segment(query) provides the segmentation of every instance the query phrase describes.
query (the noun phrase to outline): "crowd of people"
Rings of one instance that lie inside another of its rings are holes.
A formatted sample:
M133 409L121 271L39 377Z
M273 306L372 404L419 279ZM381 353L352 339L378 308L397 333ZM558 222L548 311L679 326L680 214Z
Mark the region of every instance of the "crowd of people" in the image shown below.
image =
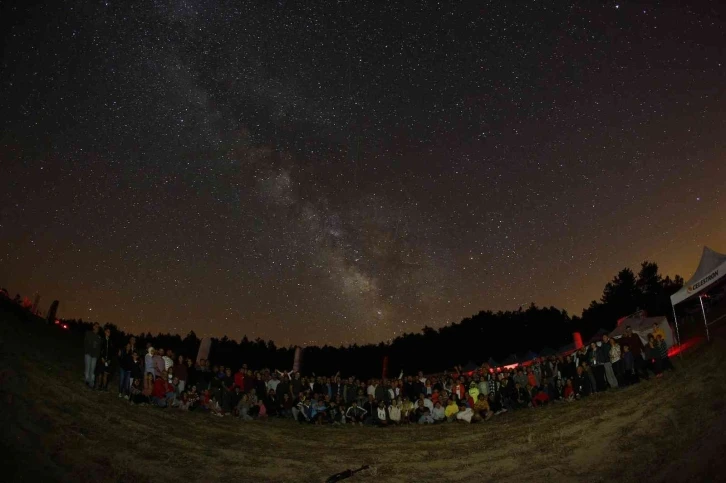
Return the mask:
M218 416L231 416L246 420L276 417L314 424L348 424L386 426L411 423L428 424L461 421L468 423L486 420L508 411L573 401L615 388L631 385L653 376L660 377L664 370L674 370L662 330L654 326L645 345L629 326L624 335L616 340L603 335L601 341L593 342L566 356L537 359L524 366L512 368L492 368L485 364L478 371L464 372L458 367L453 373L426 377L423 373L364 381L354 377L303 375L296 371L254 370L244 364L238 370L213 364L208 359L198 361L149 344L142 351L137 347L135 338L131 337L123 348L113 347L111 330L95 324L85 337L85 382L91 389L108 391L112 376L118 374L118 396L134 404L191 411L202 411Z

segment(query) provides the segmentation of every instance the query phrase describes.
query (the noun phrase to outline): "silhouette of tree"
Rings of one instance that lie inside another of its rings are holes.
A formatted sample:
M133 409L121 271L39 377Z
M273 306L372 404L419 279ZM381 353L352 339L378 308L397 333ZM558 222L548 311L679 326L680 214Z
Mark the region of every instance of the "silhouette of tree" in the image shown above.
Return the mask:
M671 316L670 296L683 286L683 279L679 276L663 278L654 262L643 261L637 276L628 268L623 269L605 285L600 301L593 300L580 316L570 316L566 311L552 307L539 307L534 304L511 311L482 311L457 323L448 324L437 330L426 325L418 333L404 333L387 343L341 346L310 346L305 348L303 360L303 373L329 376L340 370L343 376L381 377L383 357L389 356L388 377L396 377L401 370L409 374L421 370L428 373L450 370L456 365L464 365L471 361L478 365L492 358L501 361L513 354L523 355L530 350L536 353L547 347L557 348L572 342L572 332L579 331L586 340L601 328L610 330L615 327L618 319L644 308L649 314ZM238 343L226 336L213 340L209 358L215 363L236 369L246 362L251 368L292 369L295 347L279 348L273 342L257 338L251 342L245 334ZM147 341L157 348L173 349L175 353L195 358L201 341L191 330L183 339L177 334L141 334L137 339L138 348L143 350ZM77 334L89 329L91 323L79 321L66 321ZM113 330L116 344L125 344L129 337L122 331Z

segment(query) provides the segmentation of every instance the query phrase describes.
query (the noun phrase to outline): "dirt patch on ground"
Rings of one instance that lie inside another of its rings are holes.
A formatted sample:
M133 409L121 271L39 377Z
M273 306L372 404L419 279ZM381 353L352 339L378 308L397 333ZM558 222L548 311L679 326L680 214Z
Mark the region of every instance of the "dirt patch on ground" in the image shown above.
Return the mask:
M574 403L505 414L482 424L387 428L302 426L288 421L246 422L191 413L132 406L112 395L88 391L82 383L82 351L75 338L56 332L36 320L23 320L12 314L0 313L0 422L3 426L1 449L4 481L297 481L323 481L332 474L366 464L372 467L347 481L407 482L420 480L457 481L537 482L660 481L714 481L724 472L723 455L726 448L726 418L723 414L726 386L723 337L676 361L677 373Z

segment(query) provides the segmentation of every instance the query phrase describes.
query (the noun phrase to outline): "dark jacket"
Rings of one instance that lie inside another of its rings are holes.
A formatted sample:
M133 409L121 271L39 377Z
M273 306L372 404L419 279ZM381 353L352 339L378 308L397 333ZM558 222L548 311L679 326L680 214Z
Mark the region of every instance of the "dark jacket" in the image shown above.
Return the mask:
M358 386L355 384L346 384L344 387L343 396L347 404L349 405L356 400L358 390Z
M197 372L196 368L192 365L191 367L187 366L187 379L186 386L190 388L191 390L191 387L197 385L198 381Z
M276 388L276 395L279 400L283 400L284 394L290 394L290 384L287 380L283 380L278 383L278 384Z
M262 400L266 397L267 393L267 387L264 380L260 379L259 379L255 381L255 391L257 395L258 399Z
M303 387L301 379L295 379L295 378L291 380L290 384L292 389L292 393L295 399L298 397L300 392L302 392Z
M600 347L598 347L596 357L598 365L599 364L611 363L610 354L611 346L609 342L607 343L602 343Z
M181 363L182 364L175 364L172 369L173 376L177 378L181 381L187 381L188 375L188 368L185 364Z
M374 394L376 401L384 401L389 402L387 401L391 398L389 397L389 393L387 390L383 385L379 383L376 387L374 393Z
M101 337L100 350L100 355L99 357L103 359L110 364L111 360L115 353L111 339L105 337Z
M133 363L133 358L131 352L127 352L124 348L119 351L119 357L118 355L119 363L119 369L126 371L130 371Z
M406 381L403 385L402 391L404 396L406 396L412 401L417 400L418 396L415 390L414 383L412 382Z
M90 330L86 332L84 342L84 346L85 354L87 354L94 358L98 358L100 356L101 346L101 338L99 334Z
M326 387L322 384L316 381L313 385L312 390L313 388L313 393L318 394L327 394L327 387Z
M620 346L627 345L634 356L641 356L644 350L644 346L641 339L637 334L633 333L630 337L624 336L620 339Z
M141 359L139 359L135 362L132 360L129 366L130 376L133 379L143 379L143 369Z

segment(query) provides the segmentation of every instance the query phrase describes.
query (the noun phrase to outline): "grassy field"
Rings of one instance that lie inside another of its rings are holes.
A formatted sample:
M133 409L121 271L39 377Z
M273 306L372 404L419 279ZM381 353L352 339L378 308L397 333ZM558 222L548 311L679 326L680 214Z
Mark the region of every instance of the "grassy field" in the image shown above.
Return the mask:
M133 406L111 394L91 392L82 383L82 344L78 337L4 309L0 313L0 415L2 426L0 479L4 481L145 481L275 481L318 482L337 472L367 464L371 467L346 481L411 482L415 481L580 482L721 481L726 479L726 442L724 337L719 337L676 360L677 373L574 403L509 413L480 424L389 428L302 426L288 421L247 422L192 413Z

